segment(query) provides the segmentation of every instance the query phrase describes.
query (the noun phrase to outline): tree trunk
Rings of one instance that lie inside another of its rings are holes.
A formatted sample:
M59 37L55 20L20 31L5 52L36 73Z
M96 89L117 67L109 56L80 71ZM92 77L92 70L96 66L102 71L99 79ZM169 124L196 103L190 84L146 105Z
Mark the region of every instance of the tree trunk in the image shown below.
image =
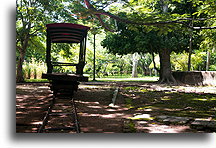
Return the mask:
M211 54L209 50L207 48L207 52L206 63L206 71L210 70L209 69L210 63L210 58Z
M155 70L159 73L160 71L156 66L154 53L152 52L151 51L153 65Z
M191 62L192 48L192 42L193 32L191 29L190 36L189 42L190 41L189 45L189 49L188 62L188 71L192 70L191 69ZM193 26L193 23L192 24Z
M20 55L17 66L17 73L16 82L24 82L23 69L23 65L25 54L22 52L20 52Z
M166 83L170 84L171 83L177 84L176 80L175 79L172 74L171 67L170 57L171 51L168 49L164 48L164 49L159 50L160 64L160 74L159 83ZM168 1L166 0L160 0L162 8L163 13L167 13L168 9Z
M133 78L138 77L137 71L138 59L138 53L134 53L133 56L132 60L133 64L132 71L132 76Z
M23 69L23 63L25 58L26 52L28 46L28 42L30 37L29 34L25 36L23 42L20 44L23 46L17 46L17 48L19 51L20 55L17 66L17 73L16 82L24 82Z
M138 65L142 70L142 74L145 75L147 74L147 68L144 66L146 65L141 62L139 62ZM142 56L142 58L143 58L143 57Z
M171 69L170 56L171 53L169 49L164 49L159 51L160 63L160 74L159 83L167 83L171 84L169 83L177 84L177 83L174 77L173 77Z

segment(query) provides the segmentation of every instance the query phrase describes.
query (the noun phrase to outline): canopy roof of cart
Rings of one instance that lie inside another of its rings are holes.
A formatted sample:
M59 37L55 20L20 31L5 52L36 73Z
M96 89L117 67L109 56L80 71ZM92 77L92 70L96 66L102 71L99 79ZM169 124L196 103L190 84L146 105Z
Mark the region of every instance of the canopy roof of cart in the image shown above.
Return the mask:
M51 24L48 24L46 25L47 29L47 37L50 38L51 42L54 43L80 43L87 35L87 33L90 28L90 27L85 26L77 24L67 23L55 23Z

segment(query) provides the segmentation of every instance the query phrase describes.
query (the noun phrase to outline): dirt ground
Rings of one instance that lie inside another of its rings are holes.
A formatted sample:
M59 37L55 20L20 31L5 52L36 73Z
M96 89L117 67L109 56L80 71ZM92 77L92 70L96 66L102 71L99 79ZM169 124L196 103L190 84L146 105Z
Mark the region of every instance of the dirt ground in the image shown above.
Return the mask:
M171 115L206 119L215 120L215 87L202 87L180 86L168 86L151 83L125 82L89 82L87 83L80 83L78 92L75 92L74 97L78 114L78 118L80 125L81 133L174 133L197 132L213 132L210 130L200 130L191 128L189 124L166 124L155 119L154 117L161 115ZM16 100L16 133L36 133L38 130L47 111L52 98L52 93L49 88L48 83L25 83L21 84L17 84L16 91L17 89ZM64 100L62 103L61 99L58 104L62 104L55 110L60 112L65 111L70 111L68 103L71 100ZM59 125L66 124L71 125L69 118L63 117L53 117L53 121ZM191 98L201 100L204 104L201 109L196 107L201 105L196 102L188 102L193 104L192 105L180 103L181 101L185 102L190 99L191 101ZM118 94L114 103L112 99L114 92L118 87ZM145 115L150 117L140 118L134 118L138 115ZM61 131L64 133L75 133L72 131ZM210 101L203 101L203 96Z

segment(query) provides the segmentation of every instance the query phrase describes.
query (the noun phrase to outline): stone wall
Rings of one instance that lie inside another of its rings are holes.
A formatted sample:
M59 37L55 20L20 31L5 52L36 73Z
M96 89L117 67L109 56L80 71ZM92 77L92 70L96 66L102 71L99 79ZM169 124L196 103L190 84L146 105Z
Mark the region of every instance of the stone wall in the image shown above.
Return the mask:
M205 85L216 86L216 71L183 71L185 72L180 71L177 71L173 72L173 75L176 80L182 83L192 85Z

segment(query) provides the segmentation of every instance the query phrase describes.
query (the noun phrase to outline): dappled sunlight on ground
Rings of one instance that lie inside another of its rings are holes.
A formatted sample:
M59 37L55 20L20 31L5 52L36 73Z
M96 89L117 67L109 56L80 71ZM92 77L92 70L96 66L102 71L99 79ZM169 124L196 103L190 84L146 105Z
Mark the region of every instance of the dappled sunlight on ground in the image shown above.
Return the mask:
M37 132L37 129L43 118L49 104L48 102L51 100L51 96L53 96L50 94L49 87L45 84L37 84L36 86L32 84L19 84L17 85L16 106L16 131L19 132Z
M193 129L192 130L189 124L165 123L155 119L156 117L161 115L181 117L190 117L194 119L208 119L208 121L215 120L215 108L216 104L215 99L215 92L213 93L214 88L206 87L198 88L200 92L196 89L196 93L187 86L169 86L144 83L129 83L110 82L112 83L106 82L105 83L99 82L89 82L79 84L79 89L74 95L75 103L76 103L81 132L86 133L134 133L132 132L141 133L174 133L197 132L206 132ZM44 116L52 99L52 95L47 84L22 84L17 85L16 106L16 114L17 132L36 132L41 124ZM70 105L66 103L68 100L57 102L54 112L70 111ZM60 125L69 120L63 115L58 118L52 118L52 122L58 122ZM119 87L119 92L115 104L113 105L112 98L116 87ZM72 125L68 122L66 122L67 126ZM69 133L73 133L75 132L67 131ZM50 126L53 124L50 121Z
M151 124L147 125L150 127L145 127L144 130L148 130L148 133L182 133L191 128L188 126L173 126L175 127L165 125ZM141 127L139 127L138 130L140 130L139 128Z

